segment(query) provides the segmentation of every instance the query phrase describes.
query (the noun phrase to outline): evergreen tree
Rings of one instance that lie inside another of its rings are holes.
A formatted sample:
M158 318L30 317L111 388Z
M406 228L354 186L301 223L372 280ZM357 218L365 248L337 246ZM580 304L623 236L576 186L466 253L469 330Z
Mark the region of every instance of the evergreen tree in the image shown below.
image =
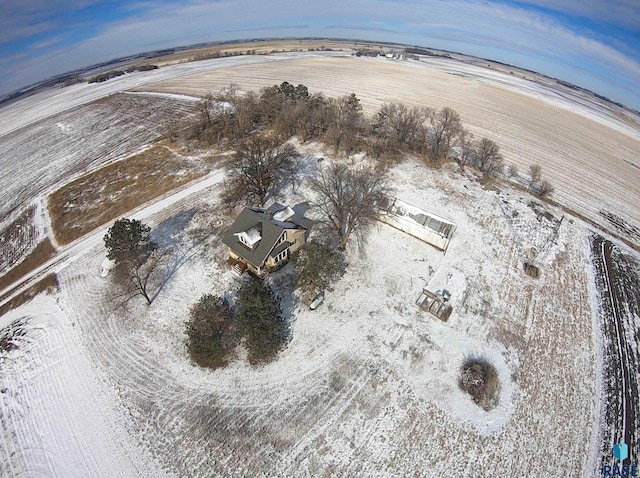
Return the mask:
M104 238L105 245L107 249L107 257L112 260L117 264L127 261L133 261L142 264L156 248L156 244L150 239L150 228L138 220L124 218L115 221L113 225L108 231Z
M274 358L277 354L287 343L289 336L289 328L282 314L282 309L279 300L272 290L260 280L256 278L244 283L238 292L236 299L238 328L244 337L249 354L249 360L252 364L269 361Z
M159 291L162 278L161 264L165 254L157 250L157 245L150 239L150 228L138 220L122 219L116 221L103 238L107 249L107 257L115 262L115 280L124 291L124 303L138 295L143 296L149 306L155 297L150 291L157 287L157 291Z
M191 357L200 365L214 368L225 365L229 355L238 343L234 321L234 314L228 302L223 298L209 294L205 294L200 299L191 309L190 314L191 320L186 323L186 333L188 337L188 346Z

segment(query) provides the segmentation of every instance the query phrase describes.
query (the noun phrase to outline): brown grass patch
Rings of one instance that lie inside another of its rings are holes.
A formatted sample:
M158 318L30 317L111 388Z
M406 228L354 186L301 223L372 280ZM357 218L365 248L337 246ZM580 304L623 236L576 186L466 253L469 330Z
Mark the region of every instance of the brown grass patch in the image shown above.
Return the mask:
M4 276L0 277L0 291L44 263L53 256L56 252L49 239L48 238L38 244L32 252L21 262L15 267L9 270Z
M157 145L143 152L90 173L62 187L50 196L48 205L55 237L60 244L64 245L121 216L135 208L169 191L205 175L206 171L201 164L185 159L165 147Z
M32 300L37 295L43 293L53 293L59 291L59 285L57 276L54 272L46 276L39 281L4 304L0 308L0 316Z

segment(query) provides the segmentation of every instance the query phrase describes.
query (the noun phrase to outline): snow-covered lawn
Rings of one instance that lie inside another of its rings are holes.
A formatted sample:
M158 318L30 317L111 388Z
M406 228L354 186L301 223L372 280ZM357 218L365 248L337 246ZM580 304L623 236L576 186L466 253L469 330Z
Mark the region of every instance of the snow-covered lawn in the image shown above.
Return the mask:
M498 468L513 476L553 474L557 464L547 458L550 447L566 469L581 471L589 452L593 418L595 370L586 267L588 245L583 224L565 219L557 231L526 204L531 199L513 191L484 191L477 182L447 170L436 172L409 161L392 172L403 200L453 220L459 226L447 254L382 223L371 232L363 257L351 250L349 271L315 312L299 305L293 317L293 340L274 363L253 369L240 358L225 369L212 372L191 365L185 346L184 325L190 307L204 292L230 293L240 281L223 265L224 248L204 244L179 271L150 308L135 302L127 310L115 309L108 299L108 279L100 276L104 252L101 246L92 247L59 273L62 291L55 299L43 298L4 317L27 320L27 337L35 344L45 340L35 332L46 318L73 334L61 334L60 340L73 350L53 365L39 365L52 380L67 367L83 367L78 379L105 391L96 421L111 422L99 437L82 428L89 421L86 407L72 414L73 401L60 406L54 394L37 395L43 408L63 407L90 447L109 439L113 446L100 449L97 460L123 462L119 476L136 476L141 468L170 476L257 475L300 476L333 472L344 475L464 474L481 477ZM27 419L8 404L6 397L34 397L39 383L19 379L25 360L42 363L34 347L5 353L2 376L11 377L1 398L12 421L0 431L7 442L14 430L55 444L56 427ZM488 412L479 409L457 385L459 367L467 356L485 357L499 370L501 389L498 407ZM5 456L15 469L26 466L45 474L65 474L61 462L73 462L77 474L92 474L95 465L84 447L66 449L46 444L51 459L34 463L28 450L22 451L20 460ZM415 307L415 301L424 285L444 282L453 294L454 312L446 324ZM153 225L186 209L197 209L192 227L206 224L208 205L218 202L215 188L186 201L147 218ZM531 279L522 271L522 242L553 234L552 244L540 262L542 278ZM529 228L514 228L504 209L508 206L529 218ZM96 392L79 388L78 407ZM560 218L562 213L549 208L549 213Z
M46 265L59 275L60 293L41 297L0 317L0 331L17 321L25 334L16 337L18 348L0 350L0 476L57 476L492 476L556 476L559 471L591 476L600 458L600 401L605 398L598 377L600 337L595 333L594 291L587 224L508 186L486 191L471 174L461 174L450 164L436 171L410 160L390 171L399 199L454 222L458 227L446 254L383 223L372 230L363 254L349 250L349 270L315 312L290 297L283 297L292 312L293 339L275 362L252 369L241 356L222 371L203 370L189 362L183 328L190 306L205 292L232 295L240 282L228 269L216 232L233 218L215 216L222 171L213 173L177 194L139 208L133 216L155 226L179 215L193 218L178 240L176 253L187 259L150 307L136 300L125 309L113 307L109 276L102 277L104 228L59 249L59 256ZM556 94L550 87L444 60L421 63L349 58L342 53L227 58L174 66L117 78L100 85L78 85L37 95L1 108L0 154L5 160L2 213L35 203L37 237L51 234L42 201L51 190L100 165L134 153L159 133L146 127L166 121L176 104L184 112L194 103L175 94L200 94L234 80L247 89L288 80L334 95L356 92L370 112L384 101L398 100L422 106L451 106L461 112L464 123L478 135L488 135L502 146L507 161L523 167L538 161L557 188L559 201L603 223L599 210L606 209L638 223L638 129L586 99ZM485 413L458 386L459 368L467 357L485 358L497 368L501 387L497 407ZM445 324L414 305L424 287L450 290L453 313ZM282 294L286 292L286 267L270 279ZM113 96L94 103L89 102L136 86L153 92ZM522 271L525 260L540 268L541 276L534 280ZM315 144L302 147L315 168ZM288 202L305 201L304 189ZM399 88L388 90L391 79Z

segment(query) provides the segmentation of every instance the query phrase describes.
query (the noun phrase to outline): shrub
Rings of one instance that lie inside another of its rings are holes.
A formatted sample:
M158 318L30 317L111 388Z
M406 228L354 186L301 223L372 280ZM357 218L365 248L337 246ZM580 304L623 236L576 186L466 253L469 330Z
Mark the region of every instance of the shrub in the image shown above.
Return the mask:
M538 278L540 274L539 268L531 263L525 262L523 265L524 271L527 275L534 278Z
M496 405L499 391L499 383L497 371L493 365L482 359L469 359L465 360L461 368L461 377L459 383L460 388L471 395L474 402L486 411L490 410Z

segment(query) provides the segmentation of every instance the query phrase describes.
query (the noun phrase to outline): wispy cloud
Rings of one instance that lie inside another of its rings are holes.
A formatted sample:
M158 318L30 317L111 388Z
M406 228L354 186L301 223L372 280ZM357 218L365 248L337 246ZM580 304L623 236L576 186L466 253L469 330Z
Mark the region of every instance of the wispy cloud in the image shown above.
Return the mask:
M58 43L65 39L69 35L63 34L48 38L31 45L34 50L38 50L49 47Z
M390 33L398 33L398 31L381 25L380 22L365 23L345 22L346 23L341 23L326 25L326 29L342 29L360 31L385 32Z
M449 49L509 62L561 77L612 97L640 98L640 55L624 37L608 37L606 33L593 34L579 23L567 23L566 16L553 16L540 7L572 15L583 6L581 17L597 18L606 8L609 21L619 25L640 25L639 0L507 0L439 0L423 1L393 0L357 0L346 2L335 0L312 0L305 2L290 0L259 1L255 0L185 0L179 3L153 0L134 3L119 3L120 19L105 24L87 39L63 50L60 31L33 42L24 57L14 57L12 76L0 87L5 91L8 83L19 87L43 76L146 50L199 42L266 36L337 36L401 42ZM8 34L24 37L47 28L58 20L34 13L32 20L19 26L15 18L6 21L15 26ZM26 15L46 0L25 0L27 6L18 8L20 15ZM90 6L95 0L74 0L76 8ZM628 90L615 92L606 80L611 80ZM67 2L52 0L62 8ZM18 0L9 0L14 6L19 4Z
M601 0L517 0L518 4L538 7L599 22L605 22L637 32L640 28L640 3L636 0L609 0L605 1Z

